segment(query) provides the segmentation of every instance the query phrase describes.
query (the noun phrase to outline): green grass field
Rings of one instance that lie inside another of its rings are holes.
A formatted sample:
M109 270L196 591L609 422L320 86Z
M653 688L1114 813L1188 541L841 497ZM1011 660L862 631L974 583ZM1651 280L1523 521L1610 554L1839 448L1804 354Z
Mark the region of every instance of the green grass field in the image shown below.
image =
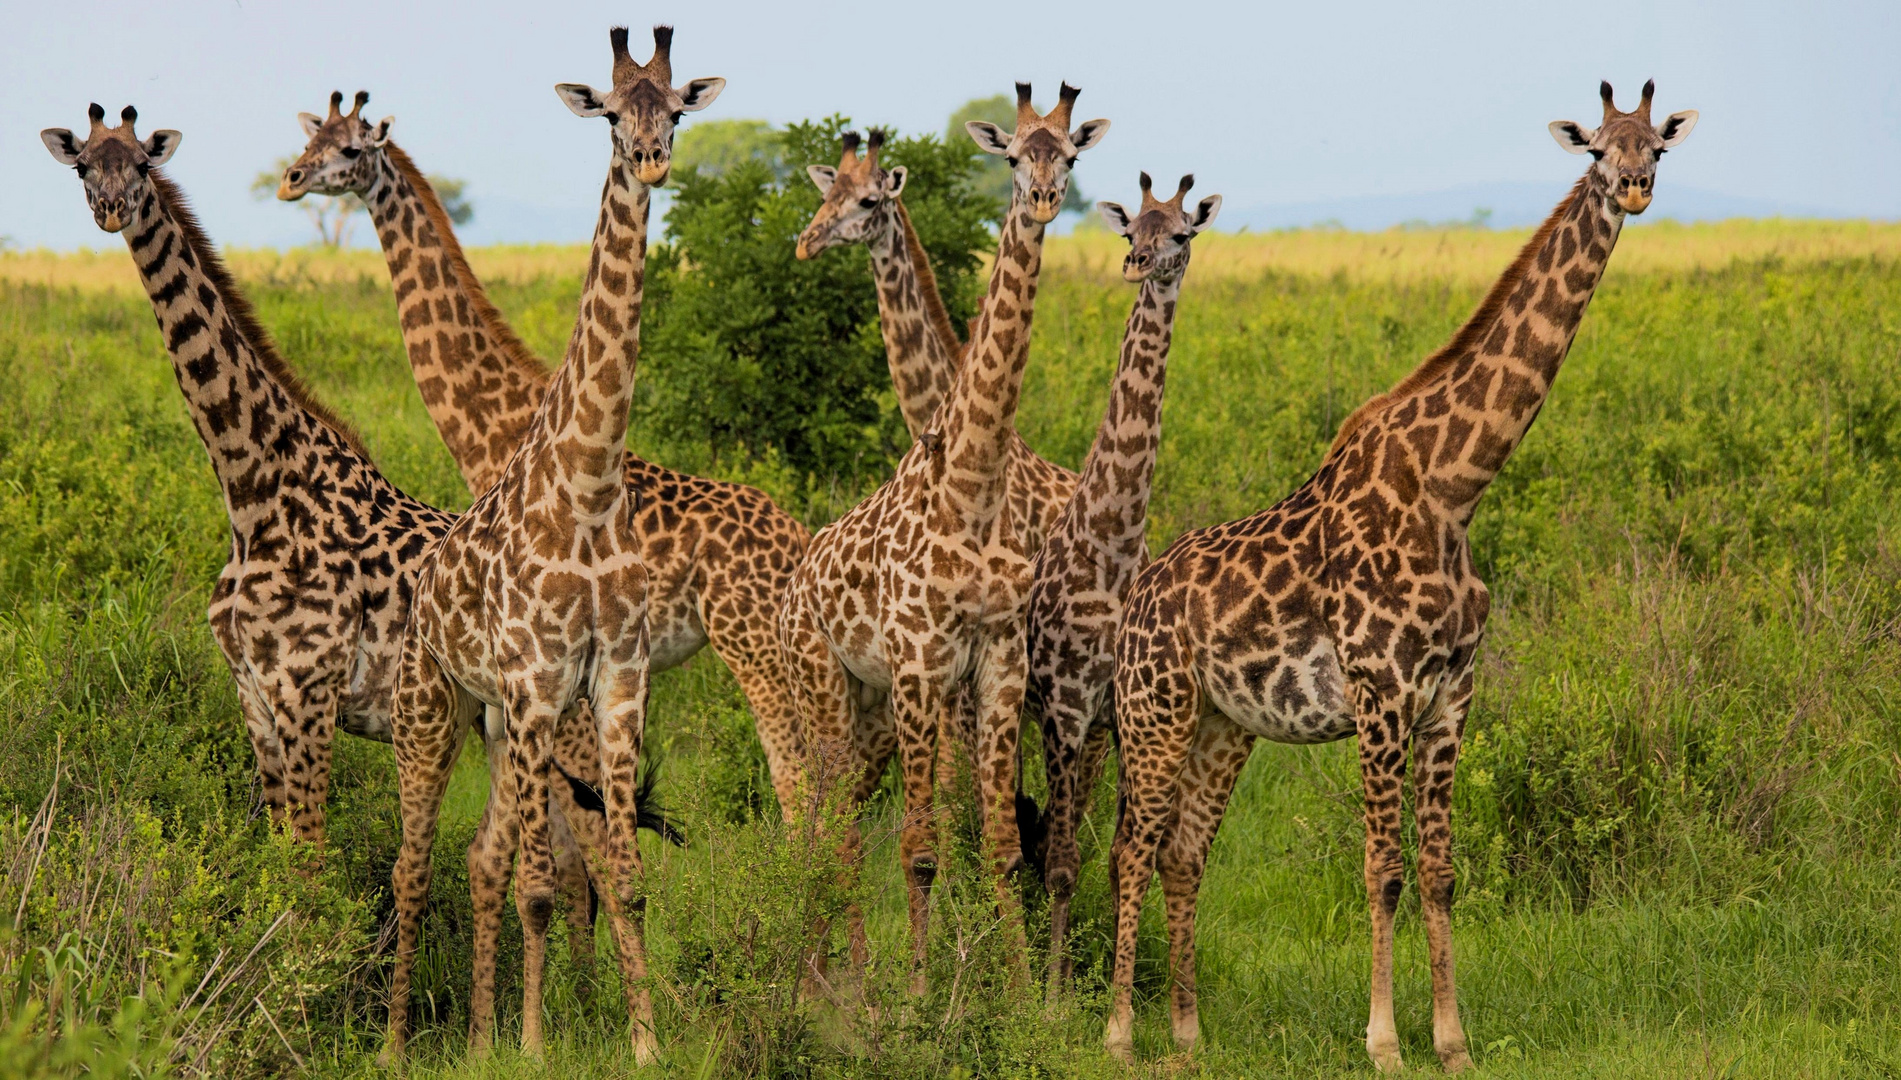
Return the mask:
M1901 230L1883 226L1735 223L1628 230L1542 417L1477 514L1473 544L1496 604L1457 792L1457 942L1465 1023L1484 1076L1893 1077L1901 1074L1901 888ZM227 545L220 502L143 299L124 287L122 250L97 256L0 256L0 913L0 1075L369 1074L380 1041L384 894L399 828L389 748L341 738L329 851L319 874L251 813L250 757L230 681L202 623L206 594ZM878 1014L790 1006L788 941L831 897L823 863L776 826L738 691L709 652L656 682L652 741L666 752L662 789L695 838L679 852L644 838L666 1076L1122 1075L1098 1050L1107 943L1106 787L1085 833L1078 994L1055 1005L997 979L982 886L955 872L939 907L930 997L914 1004L895 994L904 907L891 843L874 848L863 886L877 958L865 989ZM1186 282L1170 371L1151 543L1157 551L1182 530L1265 508L1306 479L1344 415L1449 336L1511 253L1510 233L1298 234L1214 238ZM1183 1059L1168 1044L1159 903L1144 918L1137 1043L1149 1074L1371 1076L1362 1046L1368 962L1354 752L1343 745L1258 748L1219 836L1199 905L1202 1048ZM380 261L257 254L233 260L287 357L362 431L385 473L417 497L455 508L468 501L411 383ZM1029 442L1055 461L1078 465L1097 424L1132 290L1109 273L1116 253L1101 236L1052 243L1020 423ZM507 1049L519 1024L518 951L503 958L502 1050L485 1062L464 1055L468 905L462 854L484 800L482 763L473 751L451 792L420 979L419 1076L542 1075ZM584 255L537 250L474 253L501 307L543 356L564 345ZM561 943L552 962L550 1075L627 1075L615 978L604 976L589 1001ZM1432 1073L1426 950L1410 892L1399 926L1397 997L1408 1064ZM749 475L817 525L844 507L761 470ZM636 450L679 467L705 467L705 455L636 425ZM888 796L872 807L871 836L886 840L895 816Z

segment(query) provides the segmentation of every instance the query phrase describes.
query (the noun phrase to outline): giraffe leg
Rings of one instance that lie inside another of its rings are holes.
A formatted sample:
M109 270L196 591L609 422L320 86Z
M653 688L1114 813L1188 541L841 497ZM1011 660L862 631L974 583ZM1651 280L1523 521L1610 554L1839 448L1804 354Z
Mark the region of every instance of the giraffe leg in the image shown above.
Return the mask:
M274 688L272 708L284 765L285 817L300 840L321 847L324 839L326 808L339 697L336 679L327 678L302 688L285 685Z
M516 795L514 802L519 831L519 847L515 870L516 907L523 929L523 984L522 1053L537 1058L544 1048L542 997L548 926L554 909L556 886L550 819L552 748L566 695L553 676L530 677L529 683L503 686L507 712L507 768L512 772Z
M783 815L789 815L798 789L801 751L797 706L785 659L777 641L762 619L711 617L705 619L709 642L733 674L752 711L774 789ZM722 581L708 587L723 587L728 593L741 591Z
M1417 873L1428 940L1433 991L1435 1049L1447 1073L1461 1072L1472 1064L1458 1011L1450 914L1454 892L1454 870L1451 857L1451 797L1464 720L1472 692L1472 671L1467 671L1444 708L1412 734L1414 805L1419 851Z
M509 878L519 844L519 818L515 804L516 792L507 752L505 731L499 709L487 707L480 722L488 759L489 795L480 824L466 855L470 887L473 931L469 1041L470 1052L482 1056L492 1047L495 1013L495 986L498 949Z
M1071 975L1072 961L1066 947L1069 911L1080 873L1081 859L1076 833L1094 780L1088 757L1096 742L1107 746L1109 721L1090 726L1087 714L1052 702L1046 705L1040 721L1048 788L1043 861L1044 882L1050 897L1051 930L1048 981L1051 991L1060 993ZM1102 752L1096 752L1094 762L1099 768Z
M605 897L615 938L636 1064L643 1067L656 1059L658 1046L643 937L645 904L644 873L638 846L638 770L648 706L650 668L644 663L626 663L598 678L591 698L600 744L600 761L605 807L605 850L611 885ZM644 618L638 631L640 657L648 653Z
M1024 689L1027 678L1027 654L1020 622L985 637L975 680L976 751L972 758L988 846L992 854L995 891L1004 937L1009 949L1013 979L1020 984L1028 982L1026 930L1016 877L1022 868L1024 856L1016 813Z
M1237 779L1247 760L1255 738L1220 713L1203 719L1179 781L1175 820L1157 860L1166 902L1170 936L1170 962L1172 978L1171 1025L1176 1044L1182 1051L1192 1050L1199 1037L1195 963L1196 906L1199 887L1211 847Z
M793 801L781 803L788 820L820 818L833 791L842 785L852 785L852 795L868 797L876 782L866 771L856 745L858 735L850 677L822 634L812 601L795 585L786 598L779 629L782 655L798 718L798 738L802 752L799 767L800 782ZM825 996L829 984L826 978L828 924L822 921L813 927L813 947L806 960L803 995ZM838 852L846 877L856 874L859 838L856 822L847 822L838 841ZM853 965L859 971L867 951L863 945L862 915L854 909L847 913L853 929Z
M1154 872L1157 850L1173 823L1182 773L1202 717L1199 689L1179 663L1168 663L1157 673L1118 670L1116 686L1122 761L1116 841L1111 854L1111 879L1115 916L1115 957L1111 980L1110 1014L1105 1033L1105 1049L1125 1061L1133 1061L1133 991L1135 955L1141 907Z
M1399 702L1362 687L1357 720L1359 751L1364 790L1365 852L1364 875L1371 918L1371 991L1366 1046L1377 1070L1385 1073L1403 1068L1393 1009L1393 922L1404 884L1400 821L1408 719Z
M898 736L904 795L904 813L899 836L900 864L906 878L912 957L911 994L922 997L927 988L926 955L930 894L938 867L936 817L933 786L937 764L936 744L941 734L942 714L949 703L943 689L924 672L906 671L895 674L890 704Z
M431 875L431 855L441 804L466 731L465 716L472 710L426 650L412 638L403 645L392 709L392 733L398 772L403 841L391 878L398 925L395 965L390 986L388 1039L378 1060L390 1067L402 1059L406 1039L411 977L419 946L421 922Z
M557 880L566 902L571 958L581 977L580 992L584 998L590 994L594 977L595 931L600 889L596 880L598 859L594 854L604 845L605 806L600 797L599 743L589 711L577 707L564 714L555 742L554 765L560 776L551 780L550 820Z
M238 685L240 707L257 766L260 788L260 799L274 828L282 828L287 819L287 801L284 758L272 709L248 677L237 677L243 669L233 662L232 669Z

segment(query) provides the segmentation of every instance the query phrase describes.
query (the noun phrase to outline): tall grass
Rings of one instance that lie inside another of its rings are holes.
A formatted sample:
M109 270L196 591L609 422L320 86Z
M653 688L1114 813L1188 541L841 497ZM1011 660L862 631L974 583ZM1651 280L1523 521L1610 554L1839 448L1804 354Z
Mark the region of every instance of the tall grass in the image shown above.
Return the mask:
M1491 1076L1886 1076L1901 1072L1895 925L1901 741L1896 709L1901 441L1901 234L1886 226L1733 223L1630 229L1540 421L1479 510L1473 544L1497 601L1456 795L1459 966L1468 1030ZM329 848L319 866L259 820L235 696L201 618L226 542L219 500L141 297L114 284L124 253L0 260L0 723L0 1074L365 1074L380 1038L387 877L398 834L388 748L341 739ZM896 801L874 802L862 882L875 963L842 1008L798 993L800 939L841 901L826 853L780 826L741 697L709 654L656 682L652 739L667 755L662 791L685 813L693 843L683 852L645 845L667 1075L1107 1075L1096 1011L1108 946L1106 787L1084 832L1086 868L1077 899L1078 994L1057 1006L994 975L994 922L981 881L953 866L938 901L929 998L903 996L904 895L889 843ZM1393 381L1462 320L1516 240L1468 232L1203 237L1178 319L1154 509L1157 550L1184 529L1259 510L1305 479L1346 412ZM1214 851L1200 905L1204 1074L1362 1075L1367 925L1352 748L1264 746L1247 768ZM455 508L467 497L414 392L375 255L234 259L288 356L360 427L384 471L417 496ZM1053 241L1021 418L1026 437L1054 461L1079 464L1100 414L1128 302L1106 238ZM485 1063L465 1057L468 897L462 854L484 799L483 762L473 750L451 788L419 978L418 1075L509 1076L531 1069L506 1050L518 1007L513 918L503 961L503 1050ZM576 971L557 925L550 1070L626 1074L618 980ZM570 252L474 252L500 304L544 356L565 342L582 263ZM1189 1067L1169 1054L1159 998L1166 941L1151 909L1140 940L1138 1048L1158 1075ZM1431 1061L1423 934L1401 915L1399 1017L1408 1057ZM703 450L637 427L633 446L676 467L708 468ZM843 511L857 492L824 489L793 508L816 525ZM781 495L803 488L764 463L716 465Z

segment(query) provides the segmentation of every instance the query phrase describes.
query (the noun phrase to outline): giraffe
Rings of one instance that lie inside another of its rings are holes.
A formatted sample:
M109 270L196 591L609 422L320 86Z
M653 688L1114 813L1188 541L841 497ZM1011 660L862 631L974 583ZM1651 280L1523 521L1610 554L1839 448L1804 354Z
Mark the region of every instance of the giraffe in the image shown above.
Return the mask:
M554 881L548 814L551 738L563 713L586 702L598 734L606 842L588 853L606 865L603 898L615 938L636 1060L651 1062L656 1045L641 926L636 786L649 680L647 581L624 477L625 426L637 362L650 190L667 177L678 115L704 108L719 95L724 79L696 79L676 89L671 84L671 27L658 26L653 57L644 65L631 58L626 27L612 29L613 88L604 95L583 84L560 84L556 91L576 115L609 120L612 152L578 316L563 363L503 472L439 542L421 576L398 677L393 719L403 814L403 844L393 876L399 927L385 1060L400 1060L405 1039L409 990L429 877L429 853L460 727L481 705L500 707L505 725L507 798L515 813L485 816L487 857L470 890L499 897L518 847L515 900L524 930L523 1050L533 1056L543 1051L541 983Z
M908 175L904 165L884 170L878 160L888 133L874 127L863 141L857 132L845 132L839 166L811 165L807 171L824 200L798 241L797 257L807 260L841 244L863 243L868 251L878 294L881 330L900 410L914 440L924 435L955 381L964 349L944 306L929 259L900 198ZM1008 486L1013 521L1021 531L1026 551L1038 551L1076 487L1076 473L1039 457L1013 428L1011 433ZM857 154L862 140L867 152Z
M278 198L294 201L308 193L358 195L372 215L398 299L405 346L424 404L474 496L492 487L545 397L551 373L521 342L469 267L440 198L407 154L390 137L390 116L373 125L359 115L370 95L359 90L350 113L341 112L341 91L332 93L328 116L298 115L310 142L282 176ZM625 483L636 507L634 526L648 570L651 670L657 673L680 665L710 643L731 670L751 706L781 806L791 805L794 749L793 711L776 637L776 616L786 586L810 539L808 530L756 488L685 475L642 460L627 452Z
M1392 921L1403 887L1400 813L1408 743L1412 757L1419 883L1432 972L1435 1050L1448 1072L1471 1065L1457 1007L1450 922L1453 888L1449 811L1454 772L1490 595L1473 570L1467 530L1478 501L1534 421L1561 366L1626 217L1649 206L1658 156L1686 139L1699 114L1681 111L1652 127L1650 82L1634 112L1619 112L1605 82L1602 125L1594 131L1564 120L1550 127L1562 147L1597 159L1531 238L1455 336L1391 390L1366 402L1344 422L1315 475L1279 504L1251 517L1186 533L1137 577L1125 603L1113 688L1123 778L1111 869L1116 915L1116 945L1106 1046L1130 1058L1136 919L1159 861L1170 930L1173 1035L1184 1049L1198 1039L1193 940L1197 889L1221 815L1256 737L1301 745L1357 737L1365 798L1365 877L1372 927L1371 1000L1366 1045L1377 1069L1402 1067L1392 1005Z
M1173 324L1193 237L1213 223L1222 202L1217 194L1186 210L1183 201L1195 178L1183 176L1172 199L1156 199L1148 173L1140 174L1141 204L1135 216L1113 201L1097 204L1110 229L1130 240L1131 249L1123 264L1124 279L1141 286L1129 317L1106 412L1083 468L1080 486L1034 560L1026 627L1029 669L1025 712L1037 718L1042 735L1049 794L1045 816L1043 872L1051 903L1050 987L1060 987L1070 974L1064 939L1081 860L1076 841L1077 825L1107 745L1111 723L1098 721L1105 716L1123 597L1147 560L1146 513L1159 442L1161 410Z
M96 223L106 232L123 233L155 314L178 384L219 483L231 530L231 554L214 587L208 612L212 635L232 672L271 820L321 846L335 730L385 742L391 739L390 696L417 570L427 548L449 529L453 517L408 497L380 475L356 433L317 399L282 358L176 185L159 170L183 140L178 131L161 129L142 141L135 134L136 109L126 106L117 127L106 127L104 108L94 103L84 140L63 128L40 133L55 159L79 173Z
M779 629L797 694L810 777L821 788L861 769L863 753L853 741L867 718L889 707L904 779L906 815L899 854L908 885L914 991L923 992L928 892L938 864L930 815L939 734L958 691L968 683L975 697L976 776L1000 903L1020 940L1009 877L1022 860L1014 807L1018 729L1025 665L1023 618L1030 568L1008 491L1008 467L1046 224L1058 214L1076 155L1102 140L1109 123L1099 119L1068 130L1077 90L1064 83L1058 104L1042 117L1030 105L1030 85L1019 82L1017 128L1013 134L974 120L967 127L981 149L1010 158L1015 176L1013 200L1000 237L988 293L963 365L948 396L885 486L816 536L788 594ZM856 852L857 832L849 829L843 843L848 855Z

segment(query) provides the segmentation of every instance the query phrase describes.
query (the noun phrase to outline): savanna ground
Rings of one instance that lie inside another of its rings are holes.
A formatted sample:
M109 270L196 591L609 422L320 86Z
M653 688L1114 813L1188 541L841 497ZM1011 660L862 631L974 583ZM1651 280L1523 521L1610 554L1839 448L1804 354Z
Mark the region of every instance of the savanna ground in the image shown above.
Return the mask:
M1464 1020L1485 1076L1901 1076L1897 821L1901 788L1901 227L1741 222L1628 230L1542 418L1479 510L1472 539L1496 605L1457 792L1457 940ZM399 831L389 748L342 737L322 870L258 819L233 687L203 625L204 599L227 546L219 498L123 249L90 256L0 255L0 965L0 1074L370 1074L383 1020L385 889ZM871 810L866 899L877 956L863 991L875 1012L794 1004L798 935L839 902L822 850L780 828L741 697L713 655L656 680L650 742L665 755L660 791L692 834L683 850L644 836L665 1075L1122 1075L1098 1050L1107 950L1107 786L1085 833L1077 994L1052 1006L996 976L994 917L963 863L940 893L928 999L902 998L903 913L889 792ZM1175 337L1152 530L1155 551L1184 529L1265 508L1307 477L1346 412L1403 373L1463 319L1523 234L1428 231L1210 236L1199 241ZM1191 1059L1168 1046L1159 905L1143 920L1138 1048L1148 1075L1364 1075L1367 948L1354 753L1345 746L1258 748L1227 814L1200 899L1202 1047ZM233 262L287 355L364 433L383 470L414 495L450 507L468 500L409 379L380 257L237 252ZM1052 460L1078 465L1098 420L1131 292L1115 274L1121 242L1099 234L1052 242L1021 419L1026 437ZM469 752L439 841L413 1071L428 1077L540 1074L508 1049L519 1024L518 951L503 957L503 1050L484 1063L464 1055L468 898L462 856L485 797L479 751ZM584 253L553 248L473 252L500 305L543 356L565 344ZM557 1075L631 1074L611 967L588 998L557 928L548 1070ZM843 510L853 491L710 457L636 423L633 447L664 462L760 482L816 526ZM1410 891L1399 928L1397 997L1406 1055L1433 1072L1423 938Z

